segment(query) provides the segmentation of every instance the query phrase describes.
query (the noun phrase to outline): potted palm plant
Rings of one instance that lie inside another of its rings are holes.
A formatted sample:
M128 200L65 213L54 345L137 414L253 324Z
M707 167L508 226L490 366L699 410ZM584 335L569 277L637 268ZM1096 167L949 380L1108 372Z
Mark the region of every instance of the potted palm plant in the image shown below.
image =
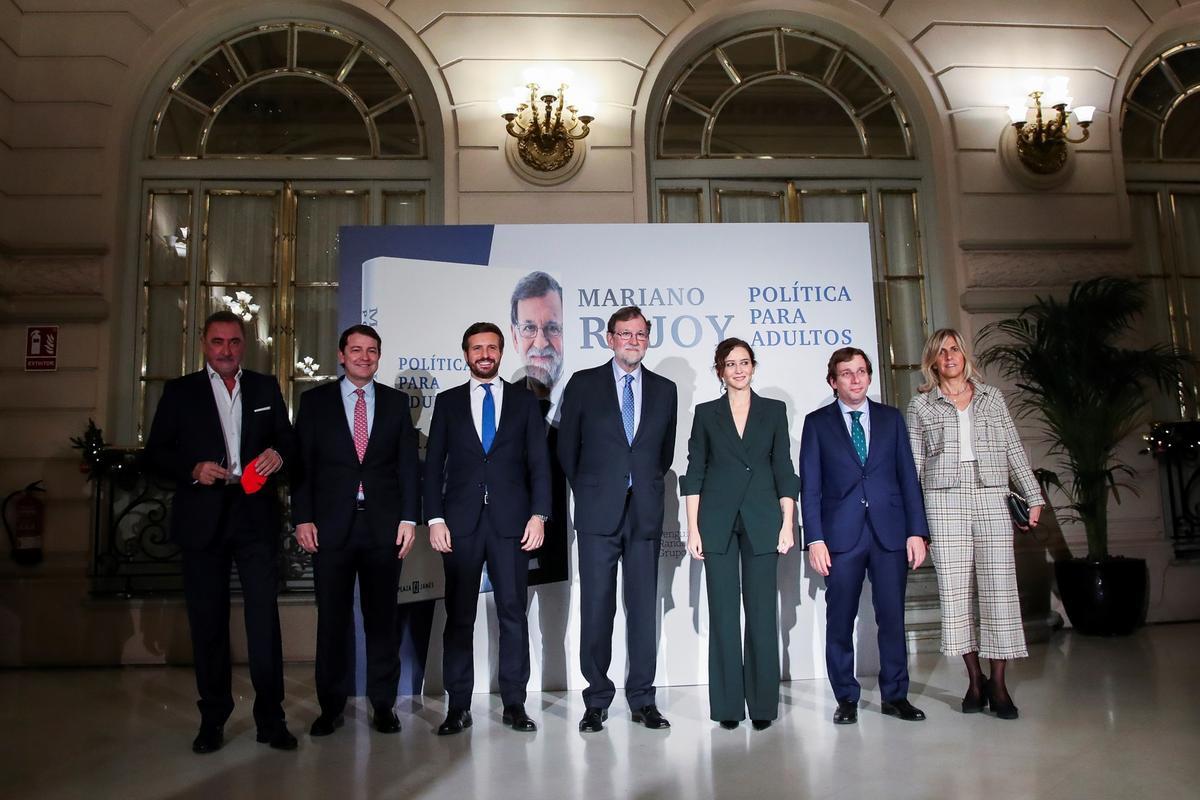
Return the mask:
M1118 447L1142 425L1152 386L1177 388L1183 371L1192 363L1189 356L1162 344L1139 350L1121 346L1146 305L1146 289L1141 283L1125 278L1105 277L1074 283L1065 301L1040 297L1016 317L991 323L979 333L980 365L993 365L1020 390L1014 405L1017 416L1032 416L1041 423L1063 476L1046 468L1037 471L1044 492L1054 487L1067 502L1058 507L1085 527L1088 548L1086 557L1056 561L1055 571L1063 606L1073 626L1082 633L1113 635L1129 633L1143 622L1147 596L1147 574L1145 560L1110 556L1108 545L1108 506L1110 497L1120 503L1120 489L1135 490L1128 482L1134 471L1118 457Z

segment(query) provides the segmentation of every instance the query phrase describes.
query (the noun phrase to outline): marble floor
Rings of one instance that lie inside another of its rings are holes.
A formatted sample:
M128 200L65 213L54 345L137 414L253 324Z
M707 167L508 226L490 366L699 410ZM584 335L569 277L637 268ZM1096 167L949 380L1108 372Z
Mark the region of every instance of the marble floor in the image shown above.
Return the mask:
M501 726L498 696L475 695L475 727L462 736L439 738L431 734L445 712L442 698L405 698L399 706L403 732L388 737L369 730L363 705L350 709L345 727L326 739L311 740L306 729L317 711L310 664L287 667L289 722L301 741L298 752L277 752L255 742L245 669L235 671L235 692L243 695L226 729L227 743L219 753L198 757L189 751L197 721L190 670L179 668L0 671L0 796L12 798L384 798L690 798L965 798L1118 799L1200 798L1200 623L1147 627L1130 638L1106 640L1059 633L1014 668L1009 682L1022 713L1018 722L958 713L957 704L964 687L959 662L931 654L912 657L910 698L929 715L923 724L882 717L873 681L866 681L858 725L836 727L829 721L834 704L823 681L784 683L781 720L768 731L723 731L708 720L705 687L683 687L660 691L659 704L674 725L667 733L633 727L624 708L615 710L604 733L583 735L575 727L584 705L578 692L532 693L527 707L541 725L538 734L518 734Z

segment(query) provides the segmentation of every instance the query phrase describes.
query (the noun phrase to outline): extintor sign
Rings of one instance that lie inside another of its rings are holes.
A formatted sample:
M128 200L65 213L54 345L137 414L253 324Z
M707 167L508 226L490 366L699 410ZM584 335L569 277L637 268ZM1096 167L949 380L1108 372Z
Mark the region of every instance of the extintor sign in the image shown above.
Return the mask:
M59 326L53 326L43 325L27 327L25 363L25 371L56 371L59 331Z

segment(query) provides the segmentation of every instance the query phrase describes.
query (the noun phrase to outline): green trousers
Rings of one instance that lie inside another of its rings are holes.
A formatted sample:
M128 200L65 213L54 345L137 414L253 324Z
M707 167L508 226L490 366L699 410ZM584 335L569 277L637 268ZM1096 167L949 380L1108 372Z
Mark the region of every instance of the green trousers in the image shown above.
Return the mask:
M738 525L726 553L704 553L704 562L709 609L709 679L710 717L714 720L744 720L748 709L750 718L756 720L775 720L778 716L780 672L777 609L777 552L755 555L746 532ZM745 611L746 625L743 644L739 596Z

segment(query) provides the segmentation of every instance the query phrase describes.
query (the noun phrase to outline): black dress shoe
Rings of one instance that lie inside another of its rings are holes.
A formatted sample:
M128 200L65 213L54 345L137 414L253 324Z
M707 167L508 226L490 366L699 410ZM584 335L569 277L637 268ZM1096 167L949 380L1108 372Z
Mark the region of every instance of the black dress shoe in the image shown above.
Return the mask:
M289 732L284 722L280 722L269 728L259 728L256 738L256 742L267 744L273 749L288 751L297 750L298 743L296 737Z
M388 707L374 706L373 726L377 732L388 734L400 732L401 726L397 716L392 708Z
M535 723L527 714L522 704L512 704L514 705L505 706L502 717L502 722L518 732L536 732L537 728Z
M752 720L752 725L753 729L759 731L768 729L772 724L772 720L767 720Z
M437 736L443 736L457 734L472 726L472 718L469 710L463 709L449 708L445 721L437 728Z
M738 720L722 720L718 723L722 729L729 730L734 730L738 728L740 723Z
M997 699L994 688L989 681L987 695L987 703L991 711L1000 719L1013 720L1019 718L1019 713L1018 709L1012 701L1011 696L1002 702Z
M646 728L654 730L665 729L670 728L670 722L662 715L654 704L649 704L633 711L631 718L633 722L643 724Z
M915 707L906 699L903 698L892 701L885 701L881 703L881 710L883 714L897 717L902 720L907 721L922 721L926 718L924 713Z
M193 741L192 746L193 752L199 754L205 754L217 751L223 746L223 726L202 725Z
M579 731L584 733L593 732L599 732L603 730L604 724L608 717L607 709L595 707L587 707L578 727Z
M833 715L833 722L840 725L853 724L857 723L857 702L851 701L838 701L837 707Z
M962 699L961 706L962 713L966 714L970 714L982 712L987 705L988 700L987 693L987 685L986 680L980 687L978 691L973 693L969 687L967 692Z
M333 715L322 714L315 720L310 727L309 735L313 737L322 737L330 735L345 722L341 714Z

